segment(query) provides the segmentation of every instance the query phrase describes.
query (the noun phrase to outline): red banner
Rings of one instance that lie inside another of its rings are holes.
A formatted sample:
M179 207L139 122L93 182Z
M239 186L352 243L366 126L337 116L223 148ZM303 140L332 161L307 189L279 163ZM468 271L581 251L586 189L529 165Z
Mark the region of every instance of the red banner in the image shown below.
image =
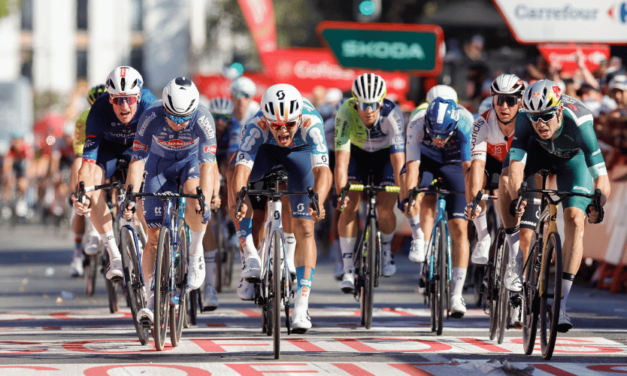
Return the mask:
M610 54L610 47L607 45L557 45L546 44L538 46L539 51L549 63L555 63L562 67L562 72L567 73L572 73L578 69L577 55L577 51L581 50L584 56L586 66L591 72L599 67L601 61L605 60L609 60Z
M221 74L215 74L211 75L198 75L194 77L194 82L197 86L201 94L210 99L220 96L228 98L231 98L230 87L232 81L226 78ZM274 84L274 80L267 74L255 72L248 72L243 75L249 78L257 85L257 90L253 99L259 102L263 94L267 88Z
M265 56L270 52L276 50L277 46L277 37L273 4L272 0L237 0L240 6L244 17L257 47L261 62L265 64Z

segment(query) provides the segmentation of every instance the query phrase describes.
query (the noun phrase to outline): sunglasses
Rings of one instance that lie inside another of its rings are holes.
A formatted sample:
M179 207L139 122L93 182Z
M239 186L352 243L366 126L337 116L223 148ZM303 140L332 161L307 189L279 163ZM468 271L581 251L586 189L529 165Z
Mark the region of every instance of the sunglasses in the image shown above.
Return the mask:
M424 128L432 139L446 140L451 137L456 130L456 126L451 132L440 134L436 134L431 131L428 126Z
M515 106L518 102L519 98L515 96L496 96L496 102L498 106L502 106L505 102L509 107L511 107Z
M234 97L236 99L240 99L242 97L247 98L251 98L251 96L246 93L241 92L237 91L233 91L232 93L232 97Z
M533 122L536 123L540 121L546 123L550 121L554 118L555 118L557 114L557 110L541 114L535 114L527 113L528 118Z
M126 102L129 106L134 104L137 103L137 97L135 96L120 96L116 97L112 97L112 100L113 104L117 105L121 105Z
M366 110L371 109L373 112L380 108L382 104L381 100L380 102L378 102L366 103L362 102L355 101L355 102L360 110L364 111L368 111Z
M293 120L295 121L285 122L273 122L267 121L268 125L273 129L275 130L279 130L283 127L285 127L289 130L293 128L298 125L298 120Z
M185 117L179 117L166 112L165 113L166 117L177 124L180 124L185 122L189 120L194 116L192 115Z
M223 120L228 122L230 120L231 116L230 114L214 114L213 117L215 121Z

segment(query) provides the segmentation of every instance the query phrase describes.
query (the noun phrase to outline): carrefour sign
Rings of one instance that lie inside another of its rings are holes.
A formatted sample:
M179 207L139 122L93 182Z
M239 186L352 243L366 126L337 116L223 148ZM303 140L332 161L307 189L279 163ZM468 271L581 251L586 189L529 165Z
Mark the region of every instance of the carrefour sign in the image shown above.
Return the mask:
M560 0L493 0L497 8L503 16L515 38L521 43L528 43L532 44L549 42L566 43L564 42L623 44L627 44L627 1L605 0L572 0L568 1Z
M412 25L369 23L341 22L322 22L317 26L317 31L321 40L333 53L340 66L347 68L355 68L393 70L410 72L420 75L438 75L442 68L443 40L443 34L440 27L432 25Z

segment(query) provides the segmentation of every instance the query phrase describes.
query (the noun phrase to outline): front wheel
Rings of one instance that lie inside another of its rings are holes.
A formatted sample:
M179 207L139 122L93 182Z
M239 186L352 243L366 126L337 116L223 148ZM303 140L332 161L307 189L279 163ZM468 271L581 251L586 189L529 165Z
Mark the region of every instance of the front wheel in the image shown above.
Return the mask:
M175 270L175 285L179 295L179 305L170 305L170 337L172 346L177 346L180 340L185 322L186 310L186 295L185 293L187 277L188 244L187 232L183 224L180 229L178 238L179 244L178 248L179 252L178 265Z
M504 284L505 274L506 272L509 254L509 249L506 241L501 248L500 255L496 255L500 260L500 273L498 287L499 285L498 292L499 291L497 315L498 317L498 344L502 344L506 327L507 316L509 305L509 291Z
M282 261L281 263L283 246L281 237L279 233L275 231L274 238L273 273L271 287L272 285L273 300L271 304L273 309L272 312L272 318L274 330L273 333L273 338L274 358L278 360L280 356L281 316L281 297Z
M525 280L523 287L524 298L523 305L523 344L525 355L531 355L534 351L537 330L539 306L539 300L537 287L540 273L539 262L538 258L540 249L540 243L535 236L531 241L532 246L525 264L524 272Z
M436 260L437 272L435 288L435 300L434 302L436 306L436 334L441 335L443 331L444 303L447 297L446 289L448 281L447 268L447 252L446 229L443 221L440 221L437 227L438 235L436 239L436 250L437 258Z
M365 279L364 287L365 321L365 325L366 329L370 329L372 325L373 313L373 302L376 274L376 269L377 255L381 256L378 248L378 235L377 225L375 219L371 217L368 229L368 240L367 263L367 267L364 274Z
M161 227L158 244L155 273L153 278L154 282L154 319L153 336L155 340L155 347L160 351L164 349L166 335L167 333L170 296L170 288L169 284L170 280L170 239L171 237L169 228L165 227Z
M547 360L551 359L556 341L559 318L562 289L562 260L561 243L558 232L550 233L548 240L543 259L543 263L541 271L542 275L542 287L540 309L540 318L541 348L543 358Z
M140 324L137 319L137 312L145 306L144 295L141 280L140 269L138 264L137 253L135 246L135 239L131 232L128 228L124 227L121 231L120 253L121 253L125 281L129 305L137 335L142 345L146 344L148 340L148 332Z

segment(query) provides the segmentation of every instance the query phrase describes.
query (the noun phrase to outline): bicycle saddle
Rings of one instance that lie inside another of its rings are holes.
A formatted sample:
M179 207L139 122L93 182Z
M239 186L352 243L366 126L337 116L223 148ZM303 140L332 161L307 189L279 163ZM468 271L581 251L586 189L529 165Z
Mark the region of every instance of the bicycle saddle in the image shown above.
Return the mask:
M265 174L262 180L267 183L270 183L278 180L280 183L287 182L288 175L287 173L282 166L280 166L272 169L272 170Z

